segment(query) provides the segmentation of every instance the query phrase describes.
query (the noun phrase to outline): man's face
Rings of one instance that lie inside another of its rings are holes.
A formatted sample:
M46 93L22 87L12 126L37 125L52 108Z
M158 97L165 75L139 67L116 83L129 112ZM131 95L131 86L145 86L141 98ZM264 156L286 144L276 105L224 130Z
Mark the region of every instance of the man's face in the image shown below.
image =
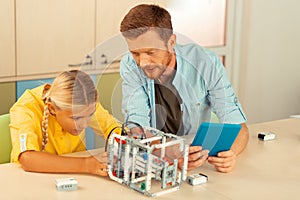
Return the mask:
M173 50L175 43L171 45L167 45L160 37L157 32L153 30L150 30L145 33L134 39L126 39L129 49L133 56L137 64L144 72L148 78L153 79L157 79L166 71L167 67L172 67L174 66L169 66L171 62L173 56Z
M96 108L95 104L90 104L92 105L87 106L84 108L70 110L66 110L54 108L56 110L53 110L55 114L57 121L61 126L64 130L75 136L78 135L87 127L91 117L94 113Z

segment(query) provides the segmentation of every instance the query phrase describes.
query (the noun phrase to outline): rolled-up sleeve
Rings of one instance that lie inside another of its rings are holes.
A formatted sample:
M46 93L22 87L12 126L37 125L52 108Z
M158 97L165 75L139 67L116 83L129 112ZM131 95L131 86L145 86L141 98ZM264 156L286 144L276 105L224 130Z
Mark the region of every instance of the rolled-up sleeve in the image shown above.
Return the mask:
M12 143L11 162L19 162L19 155L24 151L32 150L36 151L40 151L40 145L38 141L42 140L41 139L37 133L40 132L40 124L40 120L38 115L34 112L31 109L27 108L25 104L20 106L18 105L13 107L10 111L10 116L11 120L10 127Z
M209 74L206 75L206 80L208 87L208 99L211 104L212 111L217 115L221 123L242 123L246 122L246 118L241 106L228 78L225 69L218 56L212 53L211 58L211 64L215 67L211 67L212 70L209 71Z

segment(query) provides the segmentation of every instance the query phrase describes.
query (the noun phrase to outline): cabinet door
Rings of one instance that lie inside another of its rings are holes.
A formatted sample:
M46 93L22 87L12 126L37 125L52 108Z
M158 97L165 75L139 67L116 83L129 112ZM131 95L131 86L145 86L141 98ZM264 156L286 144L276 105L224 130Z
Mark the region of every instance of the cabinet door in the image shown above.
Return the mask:
M4 77L13 76L15 75L15 46L14 17L14 1L8 0L1 0L0 3L0 23L1 27L0 36L0 77Z
M120 24L123 18L129 10L135 6L136 5L145 3L146 4L156 4L164 7L167 4L165 3L169 0L129 0L131 1L125 0L126 1L122 0L123 1L117 0L97 0L97 28L96 43L99 44L103 43L106 40L118 34L120 34Z
M68 64L81 63L89 52L92 51L95 45L95 0L16 0L16 10L17 54L17 75L29 75L59 72L68 68Z
M105 57L107 62L109 63L113 61L119 60L124 53L128 51L125 41L120 33L120 24L123 18L130 9L139 4L144 4L142 3L151 4L157 4L164 7L168 0L121 0L96 0L97 4L96 31L96 48L92 54L94 66L97 70L103 68L101 56ZM107 69L111 66L103 66Z

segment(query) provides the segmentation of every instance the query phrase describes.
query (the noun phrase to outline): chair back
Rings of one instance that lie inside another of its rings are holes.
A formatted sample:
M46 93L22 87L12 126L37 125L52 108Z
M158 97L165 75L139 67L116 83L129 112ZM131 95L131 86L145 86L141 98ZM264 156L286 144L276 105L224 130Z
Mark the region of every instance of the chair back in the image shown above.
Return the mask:
M8 114L3 114L5 115L0 115L0 164L10 162L10 156L12 147L10 131L9 122L10 124L10 115Z

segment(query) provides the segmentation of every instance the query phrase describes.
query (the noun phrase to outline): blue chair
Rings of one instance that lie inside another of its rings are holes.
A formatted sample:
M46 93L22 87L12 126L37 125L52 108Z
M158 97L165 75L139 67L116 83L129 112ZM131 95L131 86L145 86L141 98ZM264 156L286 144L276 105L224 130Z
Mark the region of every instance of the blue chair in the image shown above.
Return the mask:
M28 89L30 89L40 86L44 84L49 83L51 84L53 82L54 78L50 78L48 79L32 80L21 81L17 81L16 84L16 100Z
M5 114L0 116L0 164L10 162L10 156L12 147L10 131L9 122L10 124L10 116L9 114Z

